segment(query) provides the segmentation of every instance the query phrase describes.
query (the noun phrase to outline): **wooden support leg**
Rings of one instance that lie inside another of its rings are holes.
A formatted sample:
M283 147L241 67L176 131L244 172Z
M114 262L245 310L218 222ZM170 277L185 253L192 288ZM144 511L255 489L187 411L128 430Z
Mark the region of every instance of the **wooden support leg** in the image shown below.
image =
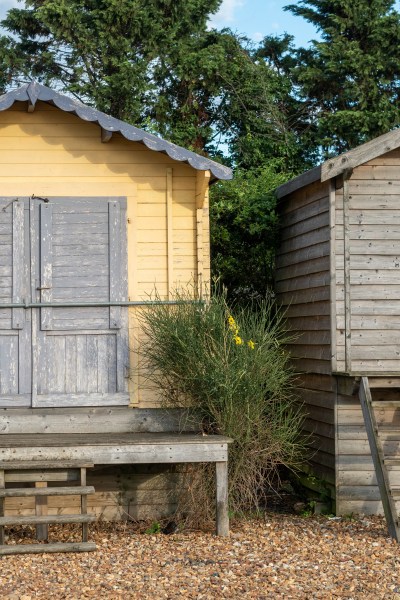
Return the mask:
M44 516L48 514L48 509L47 496L39 496L35 498L35 512L36 516ZM38 524L36 527L36 538L41 541L48 540L48 525ZM43 481L35 482L35 487L40 488L47 487L47 482Z
M87 514L87 496L85 495L81 495L81 514ZM82 523L82 541L87 543L88 539L88 524L86 523ZM80 469L81 479L81 486L86 486L86 468L82 468Z
M5 479L4 470L0 470L0 489L5 487ZM4 545L5 541L4 531L4 527L0 525L0 545ZM5 501L4 498L0 498L0 517L4 517L4 505Z
M228 463L224 461L225 462L216 462L216 533L220 536L229 536L229 526L228 503Z

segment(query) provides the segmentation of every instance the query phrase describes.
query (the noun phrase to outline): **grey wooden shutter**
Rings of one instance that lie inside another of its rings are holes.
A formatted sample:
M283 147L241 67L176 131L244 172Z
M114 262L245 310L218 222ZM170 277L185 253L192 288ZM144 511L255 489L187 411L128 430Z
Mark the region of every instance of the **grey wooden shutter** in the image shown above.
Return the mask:
M0 407L30 406L31 376L30 319L23 308L2 308L1 305L23 303L27 290L27 253L28 215L26 209L26 201L22 199L0 198Z
M126 219L126 200L121 198L56 198L40 204L38 221L39 259L40 301L45 304L51 302L52 306L39 309L41 314L37 321L36 335L37 355L37 383L33 401L35 406L103 405L124 404L128 403L125 374L129 361L128 348L127 309L113 306L107 303L127 300ZM105 306L91 306L95 302Z

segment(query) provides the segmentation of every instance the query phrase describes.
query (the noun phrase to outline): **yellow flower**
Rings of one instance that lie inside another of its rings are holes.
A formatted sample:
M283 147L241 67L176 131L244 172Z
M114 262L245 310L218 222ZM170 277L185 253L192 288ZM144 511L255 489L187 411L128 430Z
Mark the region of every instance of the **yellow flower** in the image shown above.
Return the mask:
M254 350L255 346L255 343L251 340L250 339L247 343L248 347L253 350Z
M237 334L238 329L235 321L233 317L231 316L229 316L228 319L229 328Z
M235 335L234 338L233 338L237 346L238 345L242 345L243 343L243 341L241 337L237 335Z

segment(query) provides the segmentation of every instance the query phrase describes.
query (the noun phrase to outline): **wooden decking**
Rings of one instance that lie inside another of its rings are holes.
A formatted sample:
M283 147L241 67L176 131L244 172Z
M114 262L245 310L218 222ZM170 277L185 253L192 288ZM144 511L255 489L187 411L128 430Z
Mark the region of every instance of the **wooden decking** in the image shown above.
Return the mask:
M26 463L31 461L47 463L86 461L96 466L119 465L148 465L187 463L215 463L216 483L216 534L225 536L229 534L228 503L228 447L231 439L218 435L204 435L200 432L193 433L193 422L182 420L182 413L171 411L110 408L106 409L82 409L77 411L72 409L34 410L17 410L7 409L0 412L0 463ZM180 433L176 433L181 429L187 429Z
M75 434L6 434L0 435L0 461L54 460L86 460L98 465L123 464L182 463L215 462L226 462L228 458L228 445L231 439L221 436L203 436L199 434L145 433L108 433Z

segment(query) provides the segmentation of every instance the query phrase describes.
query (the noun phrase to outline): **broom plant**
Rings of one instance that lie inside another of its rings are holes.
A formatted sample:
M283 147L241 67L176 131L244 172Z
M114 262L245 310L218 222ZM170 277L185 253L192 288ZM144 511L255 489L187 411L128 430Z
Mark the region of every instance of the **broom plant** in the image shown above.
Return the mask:
M224 293L217 293L206 303L196 300L188 293L178 293L175 305L155 303L140 311L139 319L144 336L141 351L148 378L162 395L166 407L187 407L200 419L205 434L220 433L232 438L229 457L229 508L235 513L258 510L265 503L265 492L282 464L292 468L299 465L304 455L304 442L301 438L302 413L294 394L294 375L285 346L289 340L282 316L277 313L272 301L257 301L246 307L229 308ZM198 516L199 506L208 507L212 515L212 483L203 481L192 484L192 495L197 501L195 511Z

